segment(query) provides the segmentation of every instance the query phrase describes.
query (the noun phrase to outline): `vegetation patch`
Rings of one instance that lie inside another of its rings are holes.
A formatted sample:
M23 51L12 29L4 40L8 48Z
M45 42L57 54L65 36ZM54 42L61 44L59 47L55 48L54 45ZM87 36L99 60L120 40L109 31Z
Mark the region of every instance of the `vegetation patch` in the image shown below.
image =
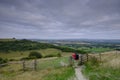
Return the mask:
M67 64L68 64L68 57L61 57L59 58L54 58L38 59L37 62L37 71L31 70L25 71L25 73L22 69L22 64L11 64L7 66L1 68L0 70L1 76L0 74L1 80L68 80L70 78L75 76L75 72L73 68L68 66L61 66L60 62L62 61L63 62ZM31 63L32 60L28 60L30 61L26 61L27 67L29 64L27 63Z
M44 76L43 75L44 79L45 80L68 80L71 76L75 76L75 72L73 68L71 67L62 67L64 68L59 68L51 71L47 74Z
M42 54L38 52L30 52L29 57L30 58L42 58Z
M6 59L4 59L0 57L0 64L7 63L8 60Z
M110 54L107 55L104 55L105 58L105 56L108 57L109 55L109 60L106 61L106 57L105 59L104 57L105 60L102 61L102 63L100 62L95 58L96 59L91 59L90 61L85 64L85 69L84 67L83 72L89 79L90 80L119 80L120 78L120 64L118 64L120 59L120 57L117 57L119 56L120 56L119 54L118 56L116 57ZM115 62L111 64L112 60L113 61L116 60L116 62ZM117 60L115 59L117 58ZM111 57L113 58L110 58Z

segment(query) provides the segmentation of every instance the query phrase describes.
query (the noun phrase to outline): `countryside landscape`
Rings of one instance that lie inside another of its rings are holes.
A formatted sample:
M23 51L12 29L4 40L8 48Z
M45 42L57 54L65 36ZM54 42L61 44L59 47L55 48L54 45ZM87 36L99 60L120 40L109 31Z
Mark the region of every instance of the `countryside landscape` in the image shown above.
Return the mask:
M120 0L0 0L0 80L120 80Z
M46 41L48 42L44 43L43 40L28 40L24 39L20 40L14 39L1 39L0 42L0 58L1 64L0 73L1 80L26 80L27 78L30 80L35 80L33 79L42 80L70 80L68 79L74 80L76 76L74 67L74 63L72 66L70 64L69 57L75 52L79 54L88 54L88 61L87 61L80 65L78 66L82 66L82 72L85 77L90 80L115 80L119 80L120 78L120 60L119 62L120 56L120 47L117 46L120 44L120 42L118 41L110 41L108 44L108 41L104 40L101 42L102 41L97 41L97 42L93 40L93 41L74 40L73 39L71 44L67 44L72 41L70 40L59 40L59 43L58 42L58 40L53 40L52 44L50 39ZM36 65L37 65L35 70L34 66L34 60L37 60ZM37 55L34 55L30 56L31 53L36 54L36 53L41 54L41 56ZM23 66L23 61L25 61L25 66ZM57 43L58 45L56 46ZM4 64L6 65L1 65ZM88 43L89 41L89 45ZM79 42L79 46L78 44Z

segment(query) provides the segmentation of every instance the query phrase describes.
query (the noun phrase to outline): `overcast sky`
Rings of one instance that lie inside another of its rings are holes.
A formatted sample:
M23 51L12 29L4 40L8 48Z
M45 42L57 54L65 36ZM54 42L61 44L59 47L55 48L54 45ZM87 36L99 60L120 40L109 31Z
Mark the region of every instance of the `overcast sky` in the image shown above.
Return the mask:
M14 37L17 38L24 38L49 39L81 39L85 38L90 39L120 39L120 0L0 0L0 38L10 38Z

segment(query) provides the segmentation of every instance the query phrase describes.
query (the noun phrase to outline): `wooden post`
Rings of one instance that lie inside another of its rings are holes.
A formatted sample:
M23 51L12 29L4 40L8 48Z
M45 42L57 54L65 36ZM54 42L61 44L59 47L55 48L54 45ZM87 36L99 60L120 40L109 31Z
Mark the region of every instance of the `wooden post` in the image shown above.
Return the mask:
M35 58L34 63L34 69L36 72L37 68L37 60Z
M25 60L23 60L23 71L25 71Z
M83 56L83 55L80 56L81 60L81 64L80 62L81 66L83 63L83 58L82 60Z

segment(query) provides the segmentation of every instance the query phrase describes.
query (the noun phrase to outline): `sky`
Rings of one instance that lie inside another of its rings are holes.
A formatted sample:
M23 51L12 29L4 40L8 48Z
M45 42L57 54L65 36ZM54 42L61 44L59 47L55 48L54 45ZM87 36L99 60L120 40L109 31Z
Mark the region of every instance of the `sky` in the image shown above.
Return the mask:
M0 0L0 38L13 38L24 39L22 38L29 39L120 39L120 0Z

